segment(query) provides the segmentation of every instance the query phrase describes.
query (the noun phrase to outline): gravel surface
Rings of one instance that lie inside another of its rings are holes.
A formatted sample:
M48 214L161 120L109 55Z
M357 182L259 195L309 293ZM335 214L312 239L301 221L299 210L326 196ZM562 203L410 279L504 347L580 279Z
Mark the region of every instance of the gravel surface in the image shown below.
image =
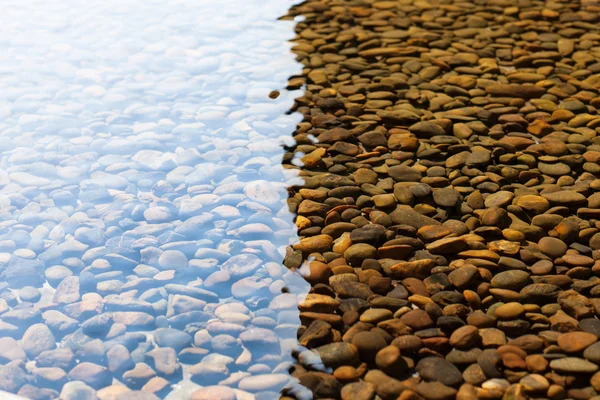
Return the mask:
M289 248L285 264L303 274L313 289L300 307L299 351L293 375L318 398L365 399L591 399L600 393L600 134L600 4L590 1L490 0L486 1L420 0L374 1L311 0L292 8L289 18L303 16L297 24L293 50L305 69L289 79L289 88L306 88L305 94L296 100L294 110L305 115L295 134L296 144L285 154L286 167L300 172L305 184L295 187L288 203L295 212L300 241Z

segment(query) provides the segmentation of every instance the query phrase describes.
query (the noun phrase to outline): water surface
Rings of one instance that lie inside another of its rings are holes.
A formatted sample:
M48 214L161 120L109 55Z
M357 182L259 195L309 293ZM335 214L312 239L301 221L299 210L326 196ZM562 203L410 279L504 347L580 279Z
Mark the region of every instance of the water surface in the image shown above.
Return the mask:
M296 295L308 288L282 265L285 246L296 240L296 230L286 205L287 187L298 179L282 170L283 143L288 143L300 116L287 113L297 93L282 90L275 100L268 93L285 88L288 77L300 70L289 50L294 22L275 20L291 6L291 1L272 0L168 1L19 1L4 2L0 20L0 303L0 368L11 377L1 382L0 389L22 395L73 398L79 393L117 393L121 384L133 390L155 391L159 398L182 399L201 386L220 384L236 389L238 399L272 397L288 384L287 371L299 321ZM61 368L52 379L48 377L50 367Z

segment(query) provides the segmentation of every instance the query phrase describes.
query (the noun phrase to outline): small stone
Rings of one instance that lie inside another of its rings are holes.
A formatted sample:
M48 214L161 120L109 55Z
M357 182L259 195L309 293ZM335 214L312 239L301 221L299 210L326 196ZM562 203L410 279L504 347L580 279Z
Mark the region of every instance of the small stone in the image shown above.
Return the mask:
M364 243L360 243L350 246L344 253L344 257L350 266L360 266L363 260L368 259L374 258L377 254L377 250L374 246Z
M24 334L22 340L22 345L29 358L33 359L44 351L54 349L56 346L56 340L50 329L44 324L35 324L30 326Z
M26 353L16 340L12 338L8 337L0 338L0 361L4 364L17 360L26 361L27 357Z
M462 381L462 375L456 367L444 359L436 357L426 357L419 361L416 367L417 371L422 378L428 381L439 382L445 385L452 386L459 385Z
M438 221L421 214L415 211L409 207L402 206L398 206L396 210L390 214L390 218L392 219L393 223L400 225L408 225L413 227L419 229L425 226L432 225L441 225Z
M120 395L128 394L132 392L132 390L121 384L108 386L104 388L97 391L97 395L98 399L103 400L116 400Z
M456 398L457 390L444 384L440 382L422 382L417 385L415 389L417 393L427 399L438 400L448 400Z
M81 362L71 370L68 375L69 379L75 381L81 381L90 386L97 389L108 385L111 383L112 379L111 375L107 368L90 362Z
M450 237L437 240L431 243L427 244L426 249L433 254L448 254L457 253L461 251L467 247L467 243L461 238Z
M142 362L143 363L137 363L134 368L124 373L122 377L124 383L129 387L137 389L141 388L145 384L151 379L156 376L156 372L148 365Z
M459 192L450 187L437 190L433 191L433 198L436 204L443 207L454 207L457 203L459 199Z
M571 206L582 205L587 203L586 197L579 193L572 191L565 190L556 192L544 194L542 196L547 199L550 203L554 205Z
M419 137L426 138L434 136L444 135L445 133L444 129L439 125L434 122L430 121L423 121L412 125L409 127L409 131L413 133Z
M592 373L597 371L599 366L583 359L574 357L567 357L550 361L550 368L559 372L566 373Z
M360 317L360 321L362 322L374 324L390 319L393 317L392 311L385 309L379 309L373 308L375 309L370 309L365 311Z
M198 389L191 394L191 400L211 400L215 399L224 400L236 400L236 394L234 390L226 386L209 386Z
M416 330L426 329L434 325L434 323L430 316L424 310L416 309L408 312L401 316L400 321L406 325Z
M353 336L352 340L352 344L357 348L360 355L361 360L369 362L373 362L379 350L383 349L387 344L384 338L379 334L375 332L360 332Z
M466 325L455 330L450 337L449 340L450 345L457 348L465 348L472 347L476 346L481 339L479 335L479 331L477 327L470 325Z
M525 309L520 303L514 302L504 304L500 306L494 310L495 314L498 318L503 319L509 320L517 318L525 313Z
M324 252L330 249L333 242L333 238L328 235L319 235L310 237L301 239L299 243L294 245L293 249L298 250L307 255L314 252Z
M60 399L69 400L97 400L96 392L93 388L89 386L85 383L81 381L72 381L74 382L69 382L64 385L60 393Z
M525 195L517 197L515 204L523 209L532 211L540 214L544 212L550 208L550 204L548 200L543 197L534 195Z
M549 381L543 376L538 374L530 374L521 379L519 382L524 388L526 392L531 393L545 393L550 385Z
M375 398L376 392L376 386L371 383L362 381L360 382L355 382L345 385L342 389L340 394L342 400L349 400L360 399L371 400Z
M557 342L562 350L568 353L574 353L582 351L594 343L598 340L597 336L593 334L585 332L569 332L563 334L559 336Z
M558 239L550 237L543 237L538 243L539 249L545 254L555 259L560 257L564 255L567 250L567 246L565 243Z
M517 270L511 270L502 272L494 276L491 281L492 286L496 288L512 290L519 290L526 286L530 282L530 278L529 274L525 271Z
M154 331L154 339L159 346L164 347L170 347L178 351L190 346L193 340L191 336L184 332L175 329L169 328L162 328Z
M502 208L510 204L515 196L514 193L507 191L500 191L489 195L485 200L485 207L489 208L492 207L500 207Z
M586 348L583 354L584 358L590 361L595 363L599 363L600 361L600 342L597 342L593 344Z
M525 84L521 85L517 84L493 84L485 88L486 92L494 96L501 97L512 97L529 99L532 98L538 98L542 96L546 91L542 88L537 86Z
M324 365L334 368L346 365L352 366L357 364L359 357L358 348L354 345L350 343L341 342L339 343L333 343L321 346L315 349L315 350L320 357Z
M376 206L380 208L388 208L396 205L396 200L393 194L384 194L380 195L376 195L372 197L372 199Z

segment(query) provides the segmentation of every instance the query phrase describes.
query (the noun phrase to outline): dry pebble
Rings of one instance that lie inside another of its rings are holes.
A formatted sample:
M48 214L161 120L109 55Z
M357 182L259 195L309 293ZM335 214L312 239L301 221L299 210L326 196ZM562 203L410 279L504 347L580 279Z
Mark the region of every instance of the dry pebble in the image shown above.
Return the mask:
M340 307L318 318L329 321L329 327L312 325L301 328L333 343L313 345L304 339L302 345L322 355L324 363L337 369L322 370L341 386L341 398L396 399L462 399L593 398L600 395L599 365L600 307L600 91L600 5L590 2L506 1L347 1L309 0L291 8L289 17L299 17L293 51L305 68L289 84L306 90L293 107L304 116L295 133L296 144L284 156L284 163L305 181L290 192L289 208L296 212L300 241L286 259L288 268L306 270L314 292L339 300ZM301 377L317 367L313 358L299 357L291 376ZM313 383L307 387L316 399L329 397ZM295 162L318 150L319 162ZM340 346L339 357L331 350Z

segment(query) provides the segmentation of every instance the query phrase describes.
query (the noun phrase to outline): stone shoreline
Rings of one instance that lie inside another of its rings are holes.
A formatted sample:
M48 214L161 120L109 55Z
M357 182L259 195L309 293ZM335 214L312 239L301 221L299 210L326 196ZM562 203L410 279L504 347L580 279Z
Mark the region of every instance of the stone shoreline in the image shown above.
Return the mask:
M303 74L289 78L289 89L307 88L293 109L305 116L295 133L296 145L285 154L285 167L298 170L305 183L291 191L288 205L296 214L300 241L288 249L285 266L302 273L313 288L300 307L302 326L298 334L301 347L292 374L317 398L370 399L581 399L600 398L600 168L600 4L591 1L561 2L531 0L448 1L418 0L378 1L310 0L292 8L288 17L305 17L297 23L293 51L304 66Z

